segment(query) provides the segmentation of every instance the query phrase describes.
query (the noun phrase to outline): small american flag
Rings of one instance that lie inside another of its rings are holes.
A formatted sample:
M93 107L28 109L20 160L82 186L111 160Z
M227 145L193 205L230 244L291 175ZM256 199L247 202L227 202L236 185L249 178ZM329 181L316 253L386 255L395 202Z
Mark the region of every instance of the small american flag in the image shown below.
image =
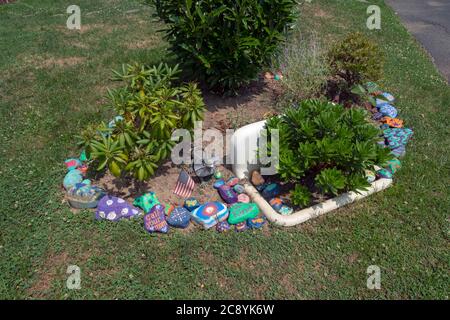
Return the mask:
M181 197L185 198L189 197L194 189L195 185L195 182L185 170L182 170L179 175L177 183L173 192L175 194Z

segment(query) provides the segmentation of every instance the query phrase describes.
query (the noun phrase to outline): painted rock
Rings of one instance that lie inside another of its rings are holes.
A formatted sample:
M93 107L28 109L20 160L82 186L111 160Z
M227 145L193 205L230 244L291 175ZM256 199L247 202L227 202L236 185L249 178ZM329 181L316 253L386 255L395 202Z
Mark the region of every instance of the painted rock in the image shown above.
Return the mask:
M188 227L189 224L191 219L191 214L186 208L182 207L178 207L174 209L166 219L167 223L171 226L178 228L184 228Z
M413 134L413 130L408 128L390 128L388 129L383 131L384 136L386 141L386 143L389 147L389 148L393 149L397 148L401 146L406 146L406 145Z
M269 184L270 183L265 183L263 184L262 184L258 186L256 186L256 189L260 192L265 189L265 186L266 188Z
M215 179L221 179L223 176L222 172L221 172L217 170L216 170L214 174Z
M145 213L148 213L155 205L160 204L160 202L154 192L149 192L139 197L134 200L133 205L139 207L144 210Z
M377 121L383 118L383 114L381 112L377 112L372 115L372 119Z
M269 202L269 203L272 207L274 210L279 211L281 208L283 204L283 202L281 198L272 198Z
M395 97L391 94L387 92L383 92L382 95L386 100L388 102L393 103L395 101Z
M382 115L387 117L394 118L396 117L398 113L396 108L393 106L389 104L385 104L381 106L380 105L379 111Z
M280 214L283 215L291 215L293 212L293 208L290 207L286 205L282 205L279 211Z
M86 175L86 174L88 170L88 166L85 164L81 165L79 168L78 166L78 170L83 174L81 175Z
M66 190L67 190L79 183L80 183L83 181L83 177L81 172L79 170L75 169L74 170L70 170L65 176L63 181L63 185Z
M242 232L247 230L248 228L247 224L244 220L244 222L237 223L235 226L235 230L238 232Z
M388 161L386 166L385 169L386 169L393 174L395 174L401 167L401 162L397 159L393 159L389 161Z
M380 109L383 105L389 104L389 102L383 99L381 99L377 98L376 101L376 108Z
M175 206L169 203L164 203L165 211L165 215L168 216L172 213L171 212L175 209Z
M72 170L76 169L82 165L81 161L79 159L71 158L66 160L65 160L64 164L65 162L66 167L69 171Z
M200 204L198 200L193 197L186 199L184 203L184 207L190 211L192 211L191 212L200 207Z
M215 189L219 189L221 186L225 185L225 181L222 179L220 179L216 181L213 185L213 186Z
M218 223L227 219L229 213L227 207L223 203L217 202L208 202L191 212L192 219L196 222L202 225L205 229L209 229Z
M68 201L70 205L74 208L78 209L93 208L97 207L99 200L105 195L105 191L100 188L95 186L91 186L91 183L82 183L84 182L74 185L68 190L67 195Z
M368 182L371 183L375 181L376 177L375 173L373 171L369 170L365 170L365 176Z
M112 221L117 221L123 218L128 218L140 215L141 212L135 207L127 203L124 199L112 196L106 195L98 202L96 213L96 220L104 219Z
M249 203L250 201L250 200L249 196L243 193L241 194L239 194L238 197L238 202L241 203Z
M398 158L402 158L406 153L406 147L403 145L400 146L396 148L391 150L391 152L394 156Z
M235 192L238 192L236 193L240 194L244 193L245 189L243 188L245 187L240 184L236 184L233 188Z
M389 128L390 127L397 128L402 128L403 126L403 120L397 118L385 117L384 117L380 120L383 122L387 124Z
M255 171L252 172L251 179L251 183L255 186L259 186L264 184L265 182L264 178L262 176L259 172L255 170Z
M239 183L239 179L236 177L231 177L227 180L226 184L231 187L233 187Z
M377 176L381 178L392 179L393 177L392 173L389 171L385 169L381 169L376 172Z
M248 219L247 221L247 225L251 228L256 229L262 228L263 226L266 222L266 220L264 216L259 216L252 219Z
M380 124L380 129L383 130L389 129L390 128L388 124L382 124L381 126Z
M79 158L79 160L83 162L88 161L88 159L87 154L85 150L83 150L80 155Z
M221 233L229 231L231 227L227 221L225 220L226 221L222 221L218 223L217 222L216 229L217 231Z
M226 203L231 204L236 203L238 200L238 196L234 190L229 186L227 185L223 185L218 189L219 193L219 194Z
M160 204L156 204L144 217L144 227L148 232L152 233L156 232L167 233L169 230L169 226L166 220L165 219L164 206Z
M230 212L229 216L228 221L231 224L236 224L241 222L245 222L248 219L252 219L256 217L259 213L260 211L258 207L255 203L237 203L230 207Z
M268 199L276 197L280 192L280 188L278 184L274 183L271 183L263 189L262 194L263 197Z

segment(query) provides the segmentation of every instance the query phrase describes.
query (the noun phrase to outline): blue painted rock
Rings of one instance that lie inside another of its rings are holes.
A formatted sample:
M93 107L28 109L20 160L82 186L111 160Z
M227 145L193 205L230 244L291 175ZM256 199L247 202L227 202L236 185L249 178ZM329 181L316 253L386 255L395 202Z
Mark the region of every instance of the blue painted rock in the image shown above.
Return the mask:
M248 219L247 221L247 225L251 228L256 229L262 228L263 226L266 222L266 220L264 216L259 216L252 219Z
M187 199L186 199L184 203L184 207L190 211L192 212L193 211L199 207L200 207L200 204L197 199L196 199L192 197Z
M97 207L99 200L105 195L105 191L100 188L95 186L91 186L90 180L89 183L79 183L71 187L67 192L67 196L69 204L74 208L79 209L93 208Z
M98 202L96 213L96 220L105 219L112 221L117 221L123 218L129 218L140 215L141 212L135 207L127 203L124 199L112 196L106 195Z
M271 183L263 189L262 194L263 197L267 199L270 199L275 197L280 193L280 189L279 185L275 183Z
M218 223L217 222L216 229L217 231L221 233L229 231L231 227L227 221L225 220L226 221L222 221Z
M369 170L365 170L365 176L368 182L371 183L375 181L376 177L375 173L373 171Z
M241 222L235 225L235 230L238 232L242 232L247 230L248 228L247 224L244 220L244 222Z
M235 192L238 192L236 193L241 194L245 192L245 190L244 186L243 186L240 184L236 184L233 188Z
M400 145L400 146L391 150L391 153L398 158L399 158L403 157L406 153L406 149L405 145Z
M191 214L186 208L182 207L178 207L172 210L172 211L166 219L167 223L171 226L178 228L184 228L188 227L189 224L191 219Z
M160 204L160 202L154 192L149 192L139 197L134 200L133 205L139 207L144 210L144 212L148 213L155 205Z
M243 193L241 194L239 194L238 197L238 202L241 203L249 203L250 201L250 200L249 196Z
M257 186L256 185L256 189L260 192L264 190L269 184L270 183L264 183L264 184Z
M229 213L227 207L223 204L219 202L208 202L194 210L191 214L192 218L196 222L202 225L205 229L209 229L218 223L227 219Z
M63 181L63 185L66 190L67 190L79 183L83 182L83 177L81 171L74 169L75 170L70 170L65 176Z
M281 198L272 198L269 202L269 203L271 206L275 211L279 211L281 208L283 204L283 202Z
M148 232L152 233L156 232L167 233L169 230L169 226L165 218L164 206L160 204L156 204L144 217L144 227Z
M65 164L68 171L76 169L82 165L81 161L78 159L74 158L70 158L70 159L65 160Z
M231 177L227 180L226 184L231 187L233 187L239 183L239 179L236 177Z
M282 215L291 215L293 212L293 208L292 208L288 206L283 204L279 210L279 213Z
M236 203L238 200L238 196L234 190L229 186L227 185L223 185L218 189L219 193L219 194L226 203L231 204Z
M385 99L388 102L393 103L395 101L395 97L391 94L387 92L383 92L382 95Z
M220 179L216 181L213 185L213 186L215 189L219 189L221 186L225 185L225 181L222 179Z
M381 178L392 179L393 177L392 173L389 171L385 169L381 169L376 172L377 176Z
M395 174L401 167L401 162L397 159L393 159L389 161L388 161L385 168L386 169L393 174Z
M236 203L230 207L230 213L228 218L228 222L231 224L236 224L241 222L245 222L246 220L255 218L260 212L259 208L258 207L255 203Z
M388 104L388 100L387 102L386 100L377 98L376 101L376 108L380 109L382 106Z
M381 106L380 105L379 112L384 116L390 117L392 118L396 118L397 114L398 114L397 109L393 106L389 104L385 104Z

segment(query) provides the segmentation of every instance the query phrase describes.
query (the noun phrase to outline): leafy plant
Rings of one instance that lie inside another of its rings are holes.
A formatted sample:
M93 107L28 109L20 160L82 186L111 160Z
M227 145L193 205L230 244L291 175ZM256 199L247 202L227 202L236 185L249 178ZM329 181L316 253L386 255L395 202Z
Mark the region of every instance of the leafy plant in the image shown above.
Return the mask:
M284 34L286 30L295 20L295 14L296 0L200 0L196 1L188 0L146 0L156 8L156 15L167 24L166 38L170 44L172 52L176 54L184 69L189 71L212 87L228 91L234 91L241 86L255 79L262 66L268 62L276 50L279 43L284 40Z
M173 130L180 128L192 130L196 121L202 120L205 107L200 91L195 83L182 84L178 86L173 85L176 76L180 71L178 66L172 67L162 64L158 66L148 67L144 65L135 64L133 65L124 65L121 72L114 71L114 80L126 81L126 86L115 90L108 90L108 96L109 100L108 107L112 108L119 114L108 124L102 123L97 126L89 126L78 137L80 146L84 148L91 158L99 162L98 170L109 169L113 175L118 176L124 173L129 173L139 180L146 180L152 176L160 163L169 156L175 143L171 138Z
M375 81L381 78L382 74L384 58L383 54L376 43L375 43L361 33L358 32L350 34L343 40L335 44L331 49L328 54L329 63L331 68L332 75L343 81L342 88L344 91L348 91L356 85L369 81Z
M291 193L291 199L293 204L301 207L305 207L309 205L311 201L311 193L308 188L299 184L297 184L294 189Z
M266 125L269 138L271 129L279 129L279 160L277 171L281 179L286 182L293 182L298 184L306 179L314 182L314 187L324 194L337 194L343 191L356 190L363 190L369 185L365 177L365 169L374 170L375 165L382 165L393 158L388 149L384 148L377 143L381 132L367 120L367 111L358 108L346 109L341 105L318 100L305 100L298 105L289 107L283 115L269 119ZM301 205L302 191L298 186L298 191L293 193L297 199L297 204Z
M376 107L376 99L383 99L385 98L381 95L381 91L380 89L376 84L372 83L369 83L365 85L360 84L356 84L351 90L351 93L356 94L354 95L358 96L359 100L363 102L369 102L372 106Z

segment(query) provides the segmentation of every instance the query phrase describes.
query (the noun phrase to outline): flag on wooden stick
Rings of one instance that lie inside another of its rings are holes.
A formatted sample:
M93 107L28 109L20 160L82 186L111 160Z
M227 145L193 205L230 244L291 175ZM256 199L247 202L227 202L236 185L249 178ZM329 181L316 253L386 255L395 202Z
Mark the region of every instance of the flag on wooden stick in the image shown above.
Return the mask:
M179 177L174 190L173 189L173 193L181 197L186 198L190 196L195 187L195 182L185 170L181 170Z

